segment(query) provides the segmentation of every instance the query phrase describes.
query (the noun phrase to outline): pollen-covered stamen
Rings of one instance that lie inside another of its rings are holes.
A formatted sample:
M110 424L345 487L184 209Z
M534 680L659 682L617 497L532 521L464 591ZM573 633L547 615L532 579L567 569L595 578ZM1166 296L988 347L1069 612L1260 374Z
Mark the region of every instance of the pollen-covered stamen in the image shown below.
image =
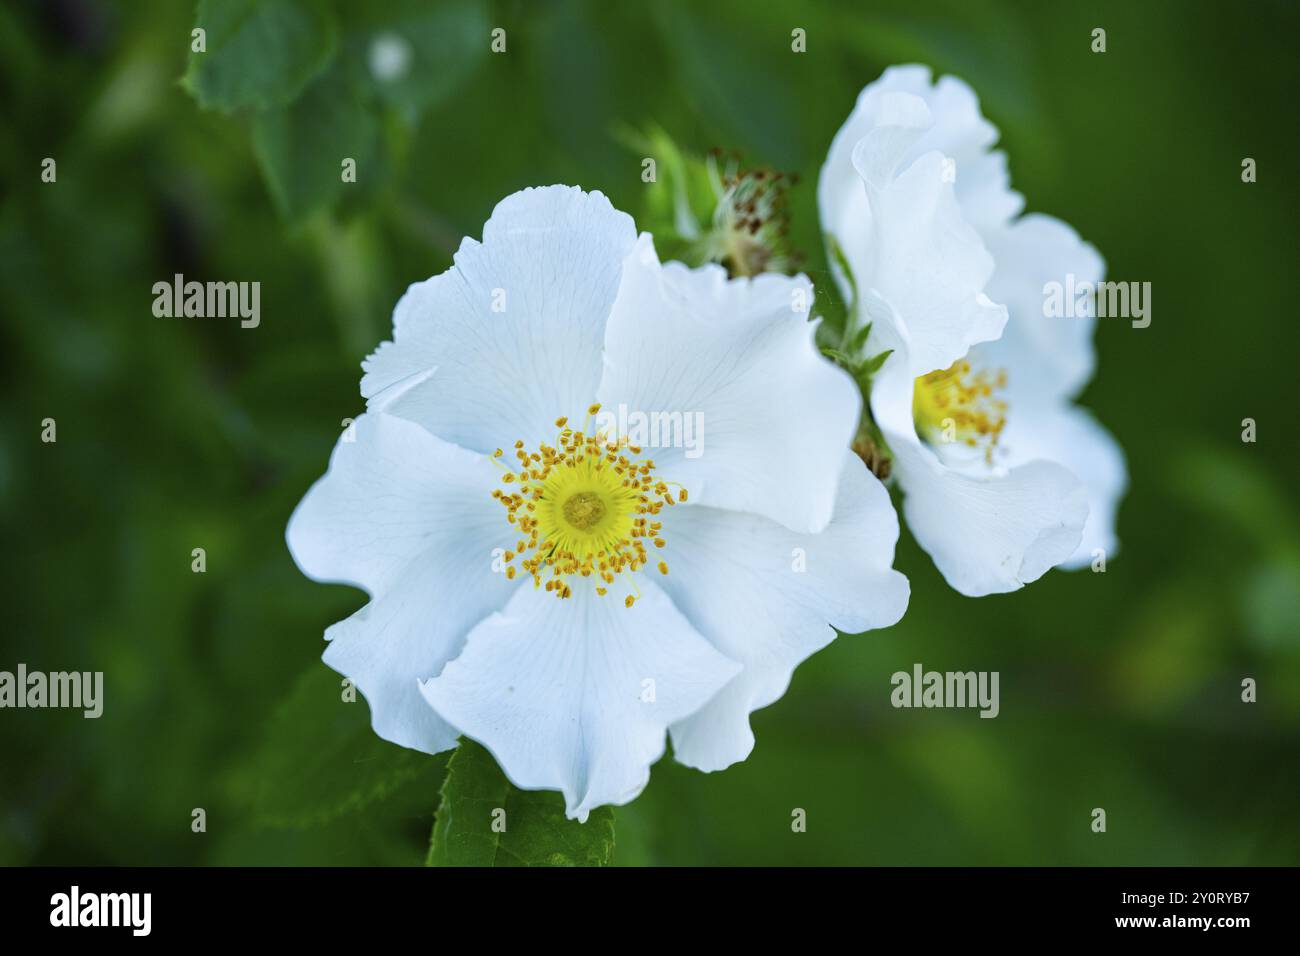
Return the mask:
M620 575L634 573L650 563L650 548L664 548L662 522L655 519L663 508L686 500L685 489L656 477L654 461L640 459L641 450L624 439L612 440L603 434L587 435L587 428L600 406L592 405L582 432L571 429L565 416L555 422L559 430L554 447L543 443L532 452L520 440L514 444L515 469L501 476L507 490L494 489L492 495L507 508L507 519L520 533L514 549L504 553L507 577L514 579L521 568L536 584L564 599L573 593L568 580L572 575L600 578L597 593L603 596ZM640 593L633 582L629 582L634 593L626 596L625 605L631 608ZM504 451L498 448L492 458L504 467ZM658 560L658 571L668 574L667 563Z
M973 448L982 448L987 462L991 463L994 449L1006 424L1007 403L994 395L996 391L1005 388L1008 376L1004 370L974 372L968 360L960 359L947 369L929 373L916 379L914 390L913 416L920 436L930 442L944 444L961 443Z

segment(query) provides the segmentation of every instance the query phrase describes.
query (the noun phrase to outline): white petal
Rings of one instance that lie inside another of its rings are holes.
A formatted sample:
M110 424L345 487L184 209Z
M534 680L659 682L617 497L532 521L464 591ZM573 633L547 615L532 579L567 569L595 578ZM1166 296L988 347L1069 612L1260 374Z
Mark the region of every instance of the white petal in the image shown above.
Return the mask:
M512 591L492 569L492 548L511 545L503 509L489 495L500 473L486 458L437 439L416 425L390 416L365 414L354 423L355 442L339 439L326 475L314 484L293 514L287 530L288 547L302 571L316 580L344 582L366 589L375 599L353 615L328 629L325 662L352 680L369 702L376 734L401 745L433 753L453 745L456 735L421 702L416 679L435 675L459 650L465 634L488 613L502 606Z
M555 186L523 190L502 200L485 226L482 244L466 238L447 272L410 287L395 311L395 338L366 359L361 393L387 411L416 422L448 441L485 453L521 438L530 444L554 435L553 419L581 414L592 401L600 378L604 327L619 284L623 260L636 239L634 223L598 192L586 193L575 187Z
M746 757L755 745L748 715L782 697L797 665L833 640L836 630L854 634L897 623L907 606L907 578L891 569L899 525L887 492L854 454L845 452L833 520L820 534L799 534L761 517L696 506L670 509L665 520L665 556L670 572L660 583L687 618L723 654L745 668L698 712L672 726L675 757L681 762L706 771L719 770Z
M1085 282L1094 287L1104 273L1104 263L1096 249L1083 241L1069 225L1048 215L1030 214L986 237L997 264L988 294L1007 305L1010 318L1001 339L978 347L984 361L1008 370L1010 387L1007 396L1014 408L1018 398L1074 398L1092 376L1096 357L1092 341L1096 319L1091 298L1075 305L1076 315L1045 315L1045 284L1058 282L1064 290L1072 275L1075 287Z
M718 265L691 271L675 263L661 267L646 236L626 265L623 284L607 329L605 374L599 392L603 415L618 415L621 405L631 415L675 414L703 425L695 450L673 440L650 442L658 475L684 485L699 504L762 514L797 531L816 531L827 525L834 505L840 457L856 428L862 400L850 377L822 357L814 342L815 324L806 320L813 293L807 278L770 275L729 281Z
M1060 403L1053 403L1013 412L1001 442L1009 452L1009 464L1040 458L1059 463L1080 479L1086 488L1089 508L1080 543L1074 553L1061 566L1067 568L1085 567L1093 561L1095 549L1103 549L1108 560L1118 552L1119 544L1116 532L1116 518L1119 502L1127 488L1127 470L1124 455L1118 443L1084 408Z
M932 85L929 69L919 66L894 67L861 92L855 109L835 137L819 179L818 200L824 230L835 238L845 254L860 294L871 289L890 300L907 327L917 374L948 366L974 343L996 339L1006 319L995 295L983 293L994 266L978 232L999 228L1021 208L1024 200L1010 189L1005 156L989 151L998 131L981 116L976 95L960 80L948 76ZM836 264L833 270L847 296L847 282Z
M848 158L867 189L868 195L872 196L886 189L904 166L926 153L912 151L933 123L932 115L924 98L909 93L886 91L876 101L874 124L853 147Z
M932 88L912 91L925 96L935 120L927 136L918 143L917 150L934 149L953 159L956 167L955 191L964 219L981 232L1003 225L1020 212L1024 204L1023 197L1011 189L1005 153L991 150L998 137L998 131L981 113L977 96L969 85L954 76L943 76Z
M501 470L483 456L442 441L409 422L389 416L366 413L353 422L351 442L346 433L335 445L326 474L313 484L291 516L286 535L288 546L303 573L318 581L349 583L375 594L397 579L416 558L426 554L431 547L455 548L461 553L501 537L507 528L503 509L490 495L500 483Z
M419 680L438 674L462 649L466 635L479 622L506 603L513 588L507 589L503 576L490 571L490 558L473 562L452 548L435 549L408 568L407 573L356 613L326 630L325 664L352 680L369 704L373 729L377 735L399 745L432 754L455 747L457 732L427 706L419 694Z
M905 493L903 513L916 540L929 554L952 588L970 597L1017 590L1067 559L1078 547L1088 508L1086 492L1078 479L1062 466L1048 461L1035 461L989 477L976 477L942 465L926 448L894 444L894 468Z
M1088 511L1087 493L1079 479L1059 464L1038 459L1007 470L991 470L985 475L949 466L919 440L911 415L914 379L908 366L905 343L885 338L896 350L873 382L872 411L893 453L893 473L905 493L903 511L911 532L953 588L971 597L1016 590L1069 558L1079 546Z
M955 192L965 220L984 236L1002 227L1020 213L1024 206L1024 196L1010 188L1010 178L1006 154L1000 150L962 158L955 158L956 170Z
M1007 308L990 300L983 292L995 265L975 230L963 220L950 182L944 182L941 154L933 152L921 156L871 200L874 223L870 266L864 270L871 281L858 280L859 288L869 287L886 299L897 313L911 343L910 359L915 374L948 367L974 344L999 337L1007 320ZM858 145L864 151L867 139ZM863 157L855 150L855 161Z
M622 593L612 589L606 597L596 597L590 583L579 580L570 599L561 600L527 583L520 588L503 611L488 618L470 633L464 652L437 677L421 685L426 700L443 718L491 750L512 783L524 789L556 789L564 793L567 816L584 821L593 807L630 802L648 783L650 766L664 753L667 726L698 710L740 667L721 655L693 629L651 579L640 583L641 598L630 610L624 606Z
M846 208L860 187L851 159L854 146L874 129L898 119L886 116L889 94L906 93L923 100L929 117L898 158L899 165L908 162L929 151L938 151L956 163L955 191L965 219L979 231L1003 226L1023 208L1023 197L1010 189L1005 154L991 150L999 131L981 115L976 93L960 79L948 75L932 83L930 70L922 65L893 66L861 92L853 110L833 140L819 182L819 205L824 229L839 234L852 213Z

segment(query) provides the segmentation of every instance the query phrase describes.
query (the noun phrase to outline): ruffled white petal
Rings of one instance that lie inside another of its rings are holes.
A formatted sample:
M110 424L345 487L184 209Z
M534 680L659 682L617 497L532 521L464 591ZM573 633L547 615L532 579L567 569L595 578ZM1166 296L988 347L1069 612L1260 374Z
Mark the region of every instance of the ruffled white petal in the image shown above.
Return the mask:
M1113 437L1084 408L1064 403L1046 403L1037 407L1020 409L1010 418L1001 442L1008 454L1008 464L1014 465L1037 458L1058 462L1082 481L1087 493L1088 513L1080 542L1074 553L1060 565L1068 569L1088 566L1093 560L1097 549L1103 550L1108 560L1120 549L1115 527L1118 508L1127 486L1127 467L1122 450Z
M911 414L914 379L908 367L905 342L884 337L895 350L873 383L872 412L893 452L893 471L904 492L904 515L911 531L953 588L971 597L1016 590L1069 558L1078 548L1088 511L1087 493L1081 482L1069 470L1051 461L1037 460L1012 468L981 471L948 465L918 439Z
M511 592L492 570L494 546L511 546L500 506L489 497L500 473L486 458L437 439L416 425L390 416L365 414L354 423L355 441L338 441L327 474L314 484L293 514L286 533L290 552L304 573L317 580L348 583L369 591L375 599L353 615L328 629L325 662L352 680L370 704L375 733L395 743L432 753L453 746L456 734L420 700L416 679L436 675L458 651L469 628L504 603Z
M898 448L894 464L905 491L904 514L911 531L953 589L972 597L1017 590L1070 557L1077 550L1088 509L1086 492L1079 480L1061 465L1040 460L989 477L978 477L941 466L924 448Z
M906 93L889 91L881 94L875 101L874 122L848 152L848 159L866 188L868 198L873 199L887 188L903 168L927 153L914 151L915 146L933 126L933 115L922 97Z
M943 182L941 154L931 152L920 157L872 200L875 223L870 287L892 305L906 330L911 343L910 359L917 374L948 367L976 344L999 337L1007 321L1007 310L982 292L994 270L994 262L976 232L963 219L950 183Z
M1093 288L1104 274L1104 263L1098 252L1065 223L1047 215L1031 214L985 237L997 265L989 287L990 295L1007 305L1010 317L1001 339L977 347L983 362L1009 371L1006 395L1013 407L1022 396L1030 400L1076 397L1093 374L1095 360L1093 337L1096 320L1091 297L1075 302L1073 315L1045 315L1046 284L1059 283L1063 291L1071 281L1076 287L1086 282Z
M860 181L853 173L852 152L859 140L881 125L897 125L897 119L887 119L888 93L905 93L922 99L931 118L907 144L897 159L899 164L915 159L926 152L937 151L955 162L955 193L966 221L981 232L1003 226L1023 208L1023 197L1010 189L1005 153L991 150L999 131L981 115L977 95L964 81L948 75L934 83L928 66L906 65L888 68L880 78L863 89L852 112L834 138L819 180L819 202L824 230L839 234L855 215L853 204L861 194Z
M739 665L718 653L686 620L651 579L641 583L641 599L629 610L615 593L596 597L589 582L578 580L571 599L561 600L527 583L520 588L503 611L493 615L470 632L464 652L421 690L438 715L490 749L513 784L525 789L558 789L564 794L567 816L584 821L592 808L607 804L622 805L637 796L649 780L649 768L664 752L667 727L697 710L738 671Z
M418 423L442 438L486 454L519 438L531 443L554 434L553 421L561 415L580 415L591 402L600 379L604 327L618 289L624 259L637 238L631 217L614 209L602 194L565 186L525 189L501 201L484 227L483 242L464 240L449 271L410 287L395 310L395 337L365 360L362 392L372 405Z
M807 320L813 293L807 278L768 275L730 281L718 265L691 270L674 263L661 266L646 235L625 267L623 284L606 330L605 373L598 392L603 414L617 414L619 407L648 416L662 412L703 423L698 448L656 446L650 451L660 477L683 484L699 504L762 514L796 531L817 532L830 520L838 478L837 464L856 427L862 401L849 376L822 357L814 342L815 325Z
M782 697L797 665L833 640L836 628L850 634L896 624L906 609L909 591L906 577L891 568L899 525L887 492L854 454L845 451L834 517L820 534L799 534L762 517L703 507L674 508L665 519L667 545L663 552L671 573L659 583L696 628L726 657L740 662L745 668L701 709L671 727L675 756L680 762L709 772L745 759L755 745L748 715Z
M977 96L968 84L954 76L944 76L931 85L929 69L914 66L887 70L882 79L883 88L910 92L925 99L934 117L933 125L915 147L918 152L937 150L954 161L956 176L954 187L964 218L980 232L1005 224L1023 209L1024 198L1011 189L1005 154L992 149L999 136L998 129L982 115Z
M982 143L986 136L976 127L960 130L960 136L934 136L935 118L923 95L889 87L867 88L857 110L837 136L823 171L818 197L824 227L840 245L860 295L868 289L888 300L905 328L917 374L948 366L976 343L997 338L1006 322L1006 310L983 293L995 265L976 230L964 218L947 156L934 147L921 150L926 141L966 146L964 139ZM953 95L944 95L945 119L965 115Z
M368 702L375 734L398 745L434 754L456 745L457 732L426 705L419 693L419 679L436 674L458 654L471 627L507 602L509 593L501 576L485 571L491 559L472 563L448 549L436 551L414 566L388 590L348 618L329 627L324 634L329 642L322 657L326 664L351 680Z
M1117 447L1084 413L1065 407L1093 373L1092 317L1045 317L1045 282L1096 283L1104 270L1099 254L1063 222L1035 214L1016 221L1024 200L1010 188L1005 156L992 150L998 132L980 113L978 101L968 85L948 76L933 84L928 68L911 66L891 69L866 89L833 143L818 188L823 225L838 241L855 276L862 319L876 322L869 351L896 350L872 385L871 410L894 454L894 473L905 492L904 512L917 538L955 589L973 595L1013 590L1061 563L1084 563L1095 547L1113 546L1114 506L1124 487L1124 465ZM1000 395L1010 406L995 468L921 444L912 419L914 379L966 355L978 369L1005 370L1009 384ZM1044 416L1053 420L1051 435L1041 433Z

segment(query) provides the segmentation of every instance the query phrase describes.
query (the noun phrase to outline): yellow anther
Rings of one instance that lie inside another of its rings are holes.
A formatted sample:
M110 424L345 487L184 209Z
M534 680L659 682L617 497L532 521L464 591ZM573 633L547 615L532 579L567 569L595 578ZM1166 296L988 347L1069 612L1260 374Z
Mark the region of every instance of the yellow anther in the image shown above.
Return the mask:
M658 513L664 501L650 499L650 492L661 494L676 483L662 482L653 473L653 462L636 460L640 450L623 439L612 443L603 435L588 435L589 419L601 408L598 403L588 407L588 422L580 432L567 427L568 417L556 418L556 427L562 429L555 448L542 443L536 452L526 451L522 439L514 442L515 456L523 465L517 473L504 469L503 483L519 483L520 492L511 494L494 488L493 495L507 509L507 521L517 527L520 536L513 550L504 552L508 578L514 579L518 569L561 599L572 597L571 577L598 577L602 584L595 589L602 597L620 574L633 575L650 562L642 539L654 536L659 547L664 547L660 523L655 521L653 532L647 531L648 517ZM634 594L625 602L629 608L639 596L634 577L629 578ZM657 563L661 573L668 573L665 561Z
M993 451L1006 424L1007 403L994 396L995 392L1006 387L1007 377L1003 370L973 372L969 360L960 359L947 369L929 373L916 379L914 387L913 414L919 435L932 443L943 444L959 443L971 447L983 447L986 459L991 463Z

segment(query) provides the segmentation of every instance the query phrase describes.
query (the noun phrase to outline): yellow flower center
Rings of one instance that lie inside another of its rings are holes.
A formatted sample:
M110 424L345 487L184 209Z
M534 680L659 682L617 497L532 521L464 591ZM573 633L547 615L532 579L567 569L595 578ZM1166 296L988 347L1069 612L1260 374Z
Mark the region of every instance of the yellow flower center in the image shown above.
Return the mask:
M565 500L562 507L563 518L574 528L583 531L589 531L600 524L602 518L606 515L608 510L603 499L598 493L582 491L572 495Z
M1004 370L974 372L967 359L960 359L947 369L929 373L916 379L914 389L913 415L919 435L929 442L946 444L961 443L974 448L982 448L987 462L991 463L994 449L1006 424L1007 403L995 396L995 392L1006 387L1007 376Z
M533 578L535 585L566 599L572 595L569 576L598 577L602 583L595 588L600 596L623 575L632 575L650 562L647 544L663 548L662 522L654 520L664 506L688 500L685 489L656 477L654 461L641 459L641 450L624 439L612 440L602 433L588 435L589 422L601 406L592 404L582 431L570 429L564 416L555 422L560 431L554 446L543 443L535 450L526 449L523 441L516 441L513 452L518 466L501 477L508 490L494 489L492 494L507 510L507 519L520 533L515 549L505 552L505 574L512 580L520 570ZM630 608L640 594L633 582L624 603ZM503 450L497 448L492 459L505 468ZM669 573L665 561L657 562L659 573Z

